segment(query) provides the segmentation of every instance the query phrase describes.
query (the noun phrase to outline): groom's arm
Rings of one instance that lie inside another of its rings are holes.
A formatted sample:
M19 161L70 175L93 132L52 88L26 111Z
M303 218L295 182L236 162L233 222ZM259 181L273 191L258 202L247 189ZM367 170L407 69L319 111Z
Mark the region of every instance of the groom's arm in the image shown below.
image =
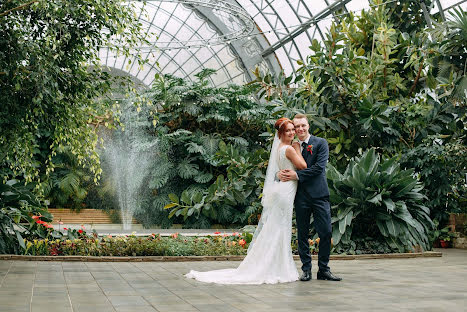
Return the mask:
M325 139L321 139L319 144L316 146L317 160L315 164L308 168L302 170L298 170L297 173L299 182L303 183L313 177L321 174L325 170L329 155L329 150L327 142Z

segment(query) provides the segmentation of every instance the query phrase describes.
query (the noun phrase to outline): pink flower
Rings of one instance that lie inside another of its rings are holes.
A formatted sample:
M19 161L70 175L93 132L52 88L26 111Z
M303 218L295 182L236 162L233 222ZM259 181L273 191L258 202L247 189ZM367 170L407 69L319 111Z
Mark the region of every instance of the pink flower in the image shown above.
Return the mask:
M61 225L65 224L61 221L57 222Z
M38 220L43 216L39 215L37 216L35 215L31 217L35 220Z
M173 233L171 236L171 237L176 239L178 237L178 233Z
M246 244L246 241L244 239L240 239L239 242L239 246L240 244L243 248Z

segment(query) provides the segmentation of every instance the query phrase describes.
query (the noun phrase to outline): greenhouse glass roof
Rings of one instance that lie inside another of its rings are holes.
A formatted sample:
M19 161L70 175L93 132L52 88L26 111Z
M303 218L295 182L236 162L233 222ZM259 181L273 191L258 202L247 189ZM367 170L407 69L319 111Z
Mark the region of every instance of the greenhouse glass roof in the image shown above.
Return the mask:
M369 0L217 0L148 0L144 6L142 1L129 1L127 5L134 5L137 9L140 21L145 26L148 45L135 48L149 61L142 68L134 61L134 57L119 56L105 48L99 51L102 62L116 72L124 72L146 85L150 85L158 72L192 80L195 74L207 67L218 71L210 77L213 86L224 86L231 83L242 84L253 79L252 71L258 66L262 69L277 73L283 71L287 74L294 73L298 66L297 60L306 58L313 38L321 41L327 29L336 15L357 12L369 7ZM430 18L435 14L443 20L446 11L458 6L467 11L467 0L430 0L425 12L426 18ZM400 2L397 0L386 0L385 3Z

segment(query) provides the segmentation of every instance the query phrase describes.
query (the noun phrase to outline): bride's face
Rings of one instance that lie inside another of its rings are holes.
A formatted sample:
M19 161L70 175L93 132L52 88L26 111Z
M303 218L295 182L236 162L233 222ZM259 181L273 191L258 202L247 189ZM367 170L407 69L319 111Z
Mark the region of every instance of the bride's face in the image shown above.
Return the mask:
M282 136L282 139L289 143L294 139L295 133L295 128L293 124L289 123L287 123L286 128Z

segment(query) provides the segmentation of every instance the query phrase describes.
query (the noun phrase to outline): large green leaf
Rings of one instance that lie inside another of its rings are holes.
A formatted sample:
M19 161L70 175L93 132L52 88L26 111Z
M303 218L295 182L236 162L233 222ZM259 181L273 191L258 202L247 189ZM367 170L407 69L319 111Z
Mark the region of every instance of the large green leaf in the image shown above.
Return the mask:
M344 234L347 226L351 226L350 225L352 221L353 211L350 211L346 216L339 221L339 232L342 234Z
M389 234L395 237L399 234L400 230L400 227L398 223L392 218L386 220L386 225Z

